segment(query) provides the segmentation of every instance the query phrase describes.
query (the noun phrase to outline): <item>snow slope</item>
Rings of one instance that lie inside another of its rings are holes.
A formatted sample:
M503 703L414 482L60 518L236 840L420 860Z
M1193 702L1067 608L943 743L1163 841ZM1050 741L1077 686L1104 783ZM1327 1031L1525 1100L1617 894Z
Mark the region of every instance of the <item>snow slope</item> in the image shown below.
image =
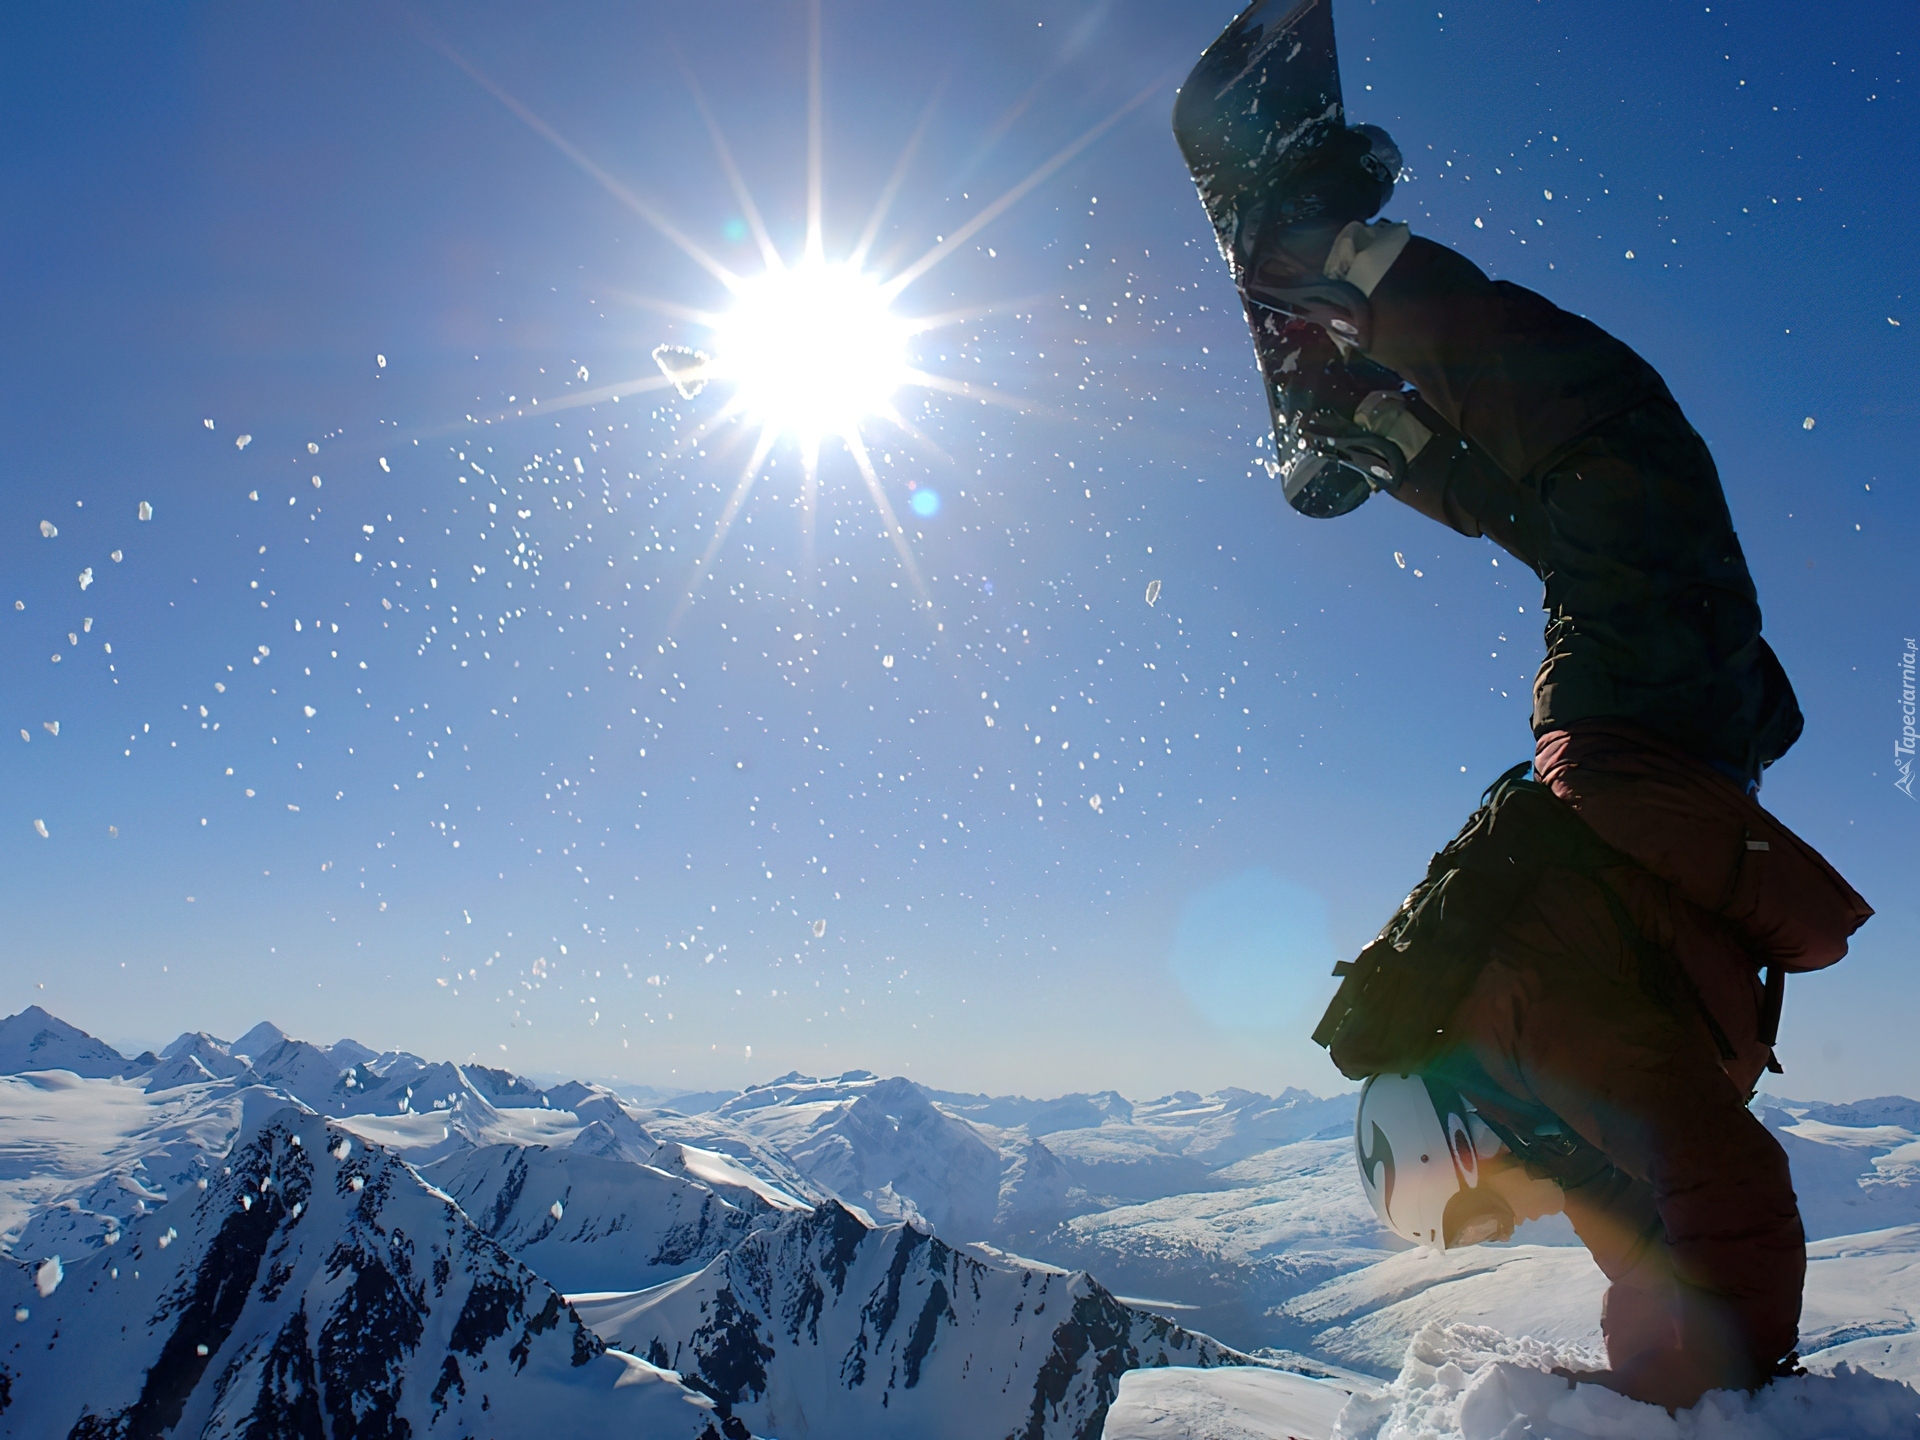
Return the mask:
M1349 1389L1335 1382L1267 1368L1198 1369L1185 1367L1131 1370L1121 1377L1116 1400L1108 1414L1102 1440L1329 1440L1337 1417L1349 1398Z
M673 1440L740 1440L742 1426L726 1431L715 1404L653 1367L605 1351L554 1290L477 1231L454 1204L385 1152L366 1150L316 1116L286 1107L244 1136L225 1167L132 1223L117 1249L65 1266L0 1268L0 1301L16 1318L0 1349L0 1425L11 1435L430 1436L628 1433Z
M84 1078L64 1069L0 1077L0 1250L36 1259L57 1253L71 1260L117 1243L132 1221L211 1170L250 1121L290 1103L285 1093L224 1081L149 1093L140 1080Z
M908 1225L874 1227L832 1202L752 1234L694 1275L639 1293L572 1297L581 1317L610 1343L691 1376L759 1431L796 1440L1097 1440L1121 1372L1140 1365L1248 1363L1246 1357L1118 1300L1088 1276L1034 1265L986 1263Z
M1282 1306L1284 1318L1299 1327L1288 1341L1311 1353L1382 1377L1394 1373L1414 1339L1431 1324L1472 1324L1557 1346L1597 1350L1600 1344L1599 1314L1606 1282L1583 1248L1513 1245L1476 1247L1444 1254L1414 1249L1330 1281ZM1799 1345L1803 1364L1816 1371L1836 1371L1844 1364L1920 1387L1920 1225L1811 1242Z
M1674 1415L1591 1384L1574 1386L1551 1370L1589 1366L1594 1357L1576 1348L1552 1346L1474 1326L1432 1324L1419 1331L1408 1346L1398 1378L1376 1395L1356 1395L1338 1416L1332 1434L1339 1440L1516 1440L1527 1435L1555 1440L1850 1440L1854 1437L1920 1437L1920 1392L1879 1377L1852 1370L1777 1381L1754 1395L1736 1391L1709 1392L1694 1408Z
M572 1147L493 1145L452 1156L422 1170L423 1177L453 1197L481 1229L543 1277L563 1290L636 1289L686 1274L753 1232L802 1207L792 1200L777 1206L749 1185L706 1182L683 1167L665 1168L584 1152L577 1141ZM681 1159L677 1145L667 1160Z
M0 1021L0 1073L14 1074L36 1070L63 1069L88 1078L123 1075L128 1065L127 1058L111 1047L35 1005Z

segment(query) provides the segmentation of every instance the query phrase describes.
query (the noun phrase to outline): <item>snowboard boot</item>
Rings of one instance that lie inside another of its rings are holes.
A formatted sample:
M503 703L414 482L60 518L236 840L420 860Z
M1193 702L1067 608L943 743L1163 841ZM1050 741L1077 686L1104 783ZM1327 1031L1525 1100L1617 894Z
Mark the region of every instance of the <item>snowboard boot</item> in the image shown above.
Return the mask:
M1331 518L1350 512L1378 490L1397 490L1408 465L1445 424L1403 388L1398 376L1357 354L1345 355L1324 329L1306 321L1286 319L1278 310L1252 312L1256 354L1266 385L1274 436L1275 459L1267 464L1291 506L1309 518Z

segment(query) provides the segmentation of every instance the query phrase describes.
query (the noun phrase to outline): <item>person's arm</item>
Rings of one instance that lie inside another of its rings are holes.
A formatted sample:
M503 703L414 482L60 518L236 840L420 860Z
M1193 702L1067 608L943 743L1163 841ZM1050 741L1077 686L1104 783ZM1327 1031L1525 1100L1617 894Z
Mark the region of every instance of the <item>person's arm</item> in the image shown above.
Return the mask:
M1547 517L1536 491L1507 477L1482 449L1467 440L1419 396L1393 398L1414 423L1411 434L1416 441L1399 486L1387 491L1404 504L1468 537L1488 537L1539 575L1544 575L1548 542ZM1391 416L1396 405L1363 406L1360 411L1362 422L1384 434L1406 435L1408 427Z
M1529 479L1562 448L1600 422L1648 400L1670 398L1658 374L1630 348L1589 321L1560 309L1530 289L1492 280L1467 258L1428 239L1412 236L1369 292L1368 357L1403 377L1440 416L1480 447L1513 480Z

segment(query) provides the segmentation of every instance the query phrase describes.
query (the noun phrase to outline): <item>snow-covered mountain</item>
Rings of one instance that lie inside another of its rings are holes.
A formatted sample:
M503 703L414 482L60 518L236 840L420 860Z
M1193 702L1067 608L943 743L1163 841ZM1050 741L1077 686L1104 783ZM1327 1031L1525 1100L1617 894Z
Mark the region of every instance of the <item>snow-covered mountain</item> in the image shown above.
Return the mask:
M959 1240L984 1239L1060 1213L1070 1185L1064 1170L1042 1143L1025 1136L978 1125L946 1112L921 1085L902 1079L879 1079L863 1071L823 1081L795 1075L751 1089L711 1111L703 1120L726 1123L779 1149L814 1185L857 1204L878 1218L920 1221Z
M103 1077L124 1074L129 1062L118 1051L35 1005L0 1021L0 1073L15 1074L32 1070L63 1069L85 1077Z
M390 1155L368 1149L309 1112L284 1107L242 1139L223 1165L129 1225L119 1246L71 1264L55 1259L0 1269L0 1299L16 1320L0 1353L0 1424L17 1436L254 1435L281 1437L598 1433L739 1440L747 1430L668 1373L605 1349L550 1287L475 1228L455 1204Z
M708 1154L689 1160L686 1147L657 1147L658 1165L595 1154L578 1140L568 1148L496 1144L450 1156L423 1170L422 1175L450 1195L484 1232L562 1290L638 1289L682 1276L786 1214L808 1208Z
M573 1296L574 1308L606 1341L693 1378L756 1429L789 1440L1043 1440L1097 1440L1120 1374L1137 1366L1245 1364L1249 1358L1118 1300L1090 1277L1033 1264L984 1262L906 1224L875 1227L835 1202L755 1232L691 1276L635 1294Z
M1601 1280L1562 1220L1526 1226L1515 1243L1441 1256L1410 1252L1379 1229L1352 1176L1350 1096L1184 1092L1144 1102L1101 1091L1046 1100L955 1094L858 1071L646 1106L590 1081L541 1085L507 1072L341 1042L319 1047L263 1024L231 1043L197 1031L133 1061L42 1010L0 1020L0 1247L36 1288L42 1274L83 1276L109 1307L142 1292L100 1281L116 1269L150 1276L160 1248L152 1222L228 1185L265 1129L314 1124L388 1166L480 1243L580 1302L593 1324L621 1344L686 1367L692 1388L740 1402L739 1420L778 1436L940 1434L946 1408L972 1415L984 1374L1013 1387L984 1411L1025 1438L1082 1435L1127 1366L1227 1354L1197 1330L1291 1368L1334 1373L1356 1389L1406 1381L1420 1337L1436 1324L1472 1322L1558 1350L1595 1343ZM1840 1106L1764 1097L1755 1108L1788 1149L1812 1244L1801 1350L1817 1368L1853 1366L1906 1382L1920 1379L1920 1102L1892 1096ZM1142 1415L1187 1413L1233 1394L1277 1396L1288 1387L1169 1381ZM119 1321L135 1336L159 1324L148 1298ZM131 1339L120 1360L137 1375L154 1360ZM317 1255L319 1225L301 1221L303 1265ZM1035 1412L1042 1370L1065 1389ZM434 1233L408 1210L408 1243ZM861 1383L846 1385L850 1355L864 1356ZM107 1323L75 1313L74 1336ZM393 1360L416 1394L420 1371Z

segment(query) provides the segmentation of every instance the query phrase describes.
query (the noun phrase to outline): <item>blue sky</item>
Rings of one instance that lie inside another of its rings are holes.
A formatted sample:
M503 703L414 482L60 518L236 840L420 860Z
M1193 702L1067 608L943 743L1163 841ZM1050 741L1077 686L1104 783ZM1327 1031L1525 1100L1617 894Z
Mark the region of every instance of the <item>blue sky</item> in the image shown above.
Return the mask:
M450 47L727 267L760 264L686 77L701 87L777 244L796 255L806 220L807 9L758 1L721 7L429 5L413 24L380 7L17 7L0 24L7 465L0 486L0 846L11 919L0 1006L39 1003L123 1045L272 1019L294 1033L688 1088L864 1067L975 1090L1337 1085L1305 1033L1332 986L1326 967L1368 939L1495 773L1530 753L1526 693L1540 650L1539 586L1520 566L1384 501L1331 524L1294 516L1255 462L1265 419L1241 318L1166 126L1174 79L1233 12L1180 4L823 5L824 248L845 255L924 117L872 264L894 274L1150 85L1153 94L900 295L904 315L962 314L912 342L920 366L996 400L914 389L867 437L925 589L903 568L849 457L829 442L809 551L797 451L776 448L685 615L674 618L753 438L737 423L694 438L725 396L577 398L654 374L652 348L707 338L684 314L724 301L714 278L450 61ZM1391 127L1412 171L1387 212L1615 331L1658 365L1716 454L1776 647L1808 713L1806 738L1768 775L1765 802L1840 866L1880 911L1839 969L1791 985L1780 1091L1814 1097L1911 1090L1919 807L1893 788L1900 651L1917 631L1912 152L1912 8L1867 4L1812 26L1803 9L1764 5L1337 5L1350 113Z

